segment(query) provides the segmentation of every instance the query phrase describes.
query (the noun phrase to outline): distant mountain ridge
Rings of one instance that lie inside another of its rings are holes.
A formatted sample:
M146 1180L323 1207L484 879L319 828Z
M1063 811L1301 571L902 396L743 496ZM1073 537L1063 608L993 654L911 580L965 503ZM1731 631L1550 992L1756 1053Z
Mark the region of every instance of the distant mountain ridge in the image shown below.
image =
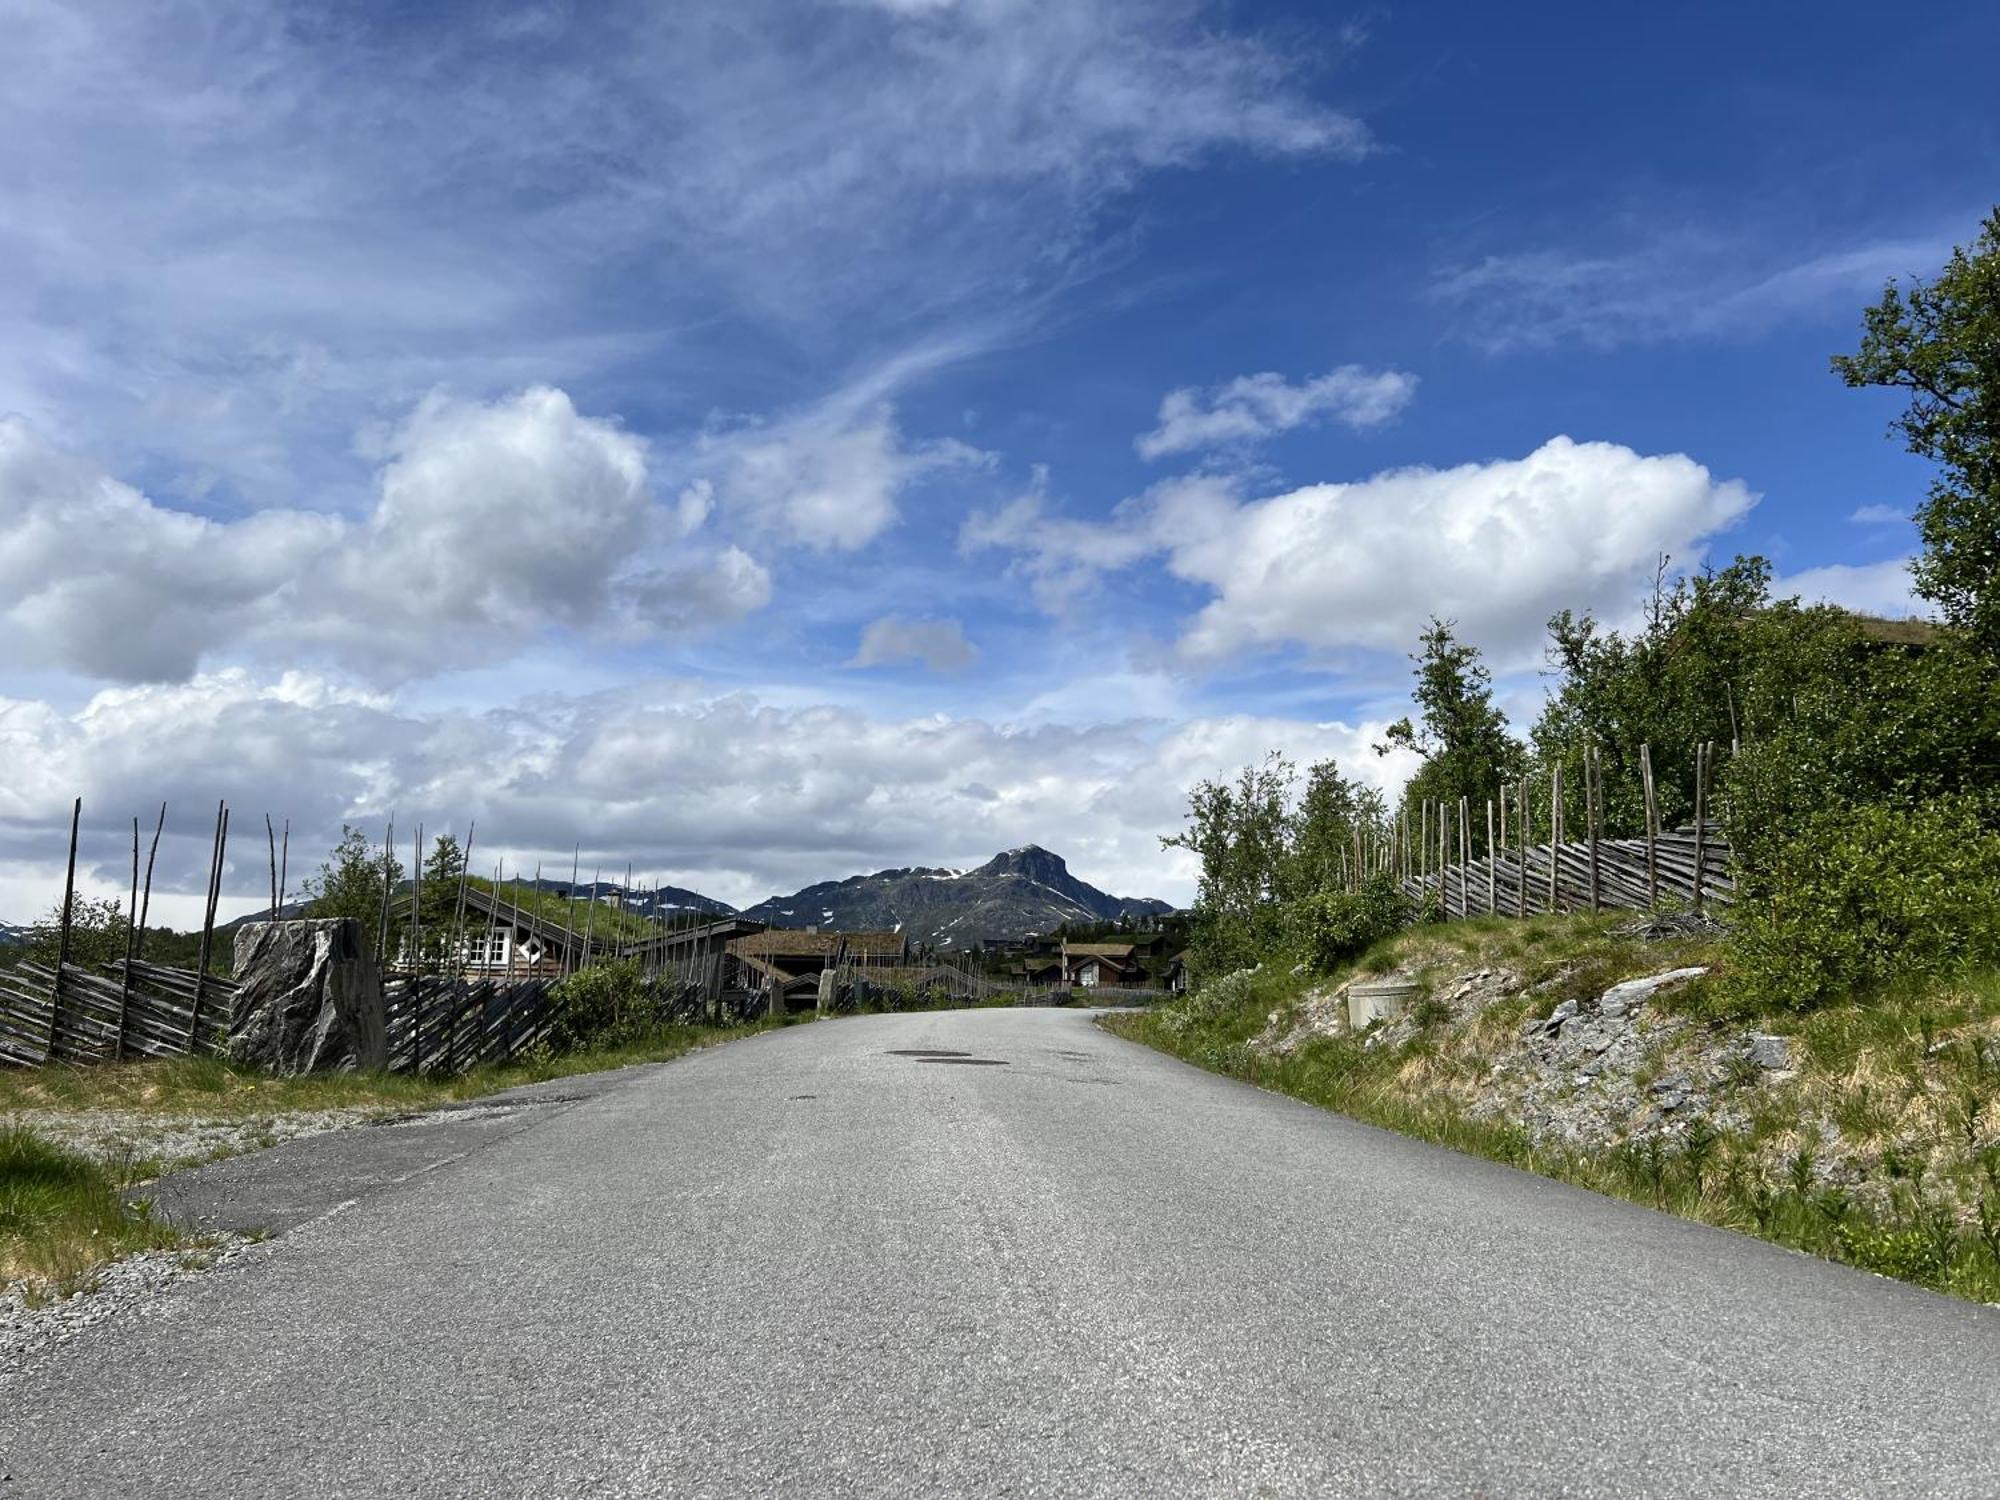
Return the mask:
M971 946L983 938L1021 938L1051 931L1064 922L1109 922L1171 912L1171 904L1151 898L1120 898L1104 892L1071 874L1062 858L1038 846L1030 845L1004 852L971 872L919 867L892 869L811 885L789 896L773 897L743 910L741 916L781 927L821 926L840 930L902 930L914 940L946 948Z
M1034 844L1003 852L972 871L919 867L891 869L811 885L789 896L774 896L741 911L699 892L675 886L629 889L615 881L578 881L573 889L578 898L614 899L628 912L672 919L741 916L777 927L819 927L841 930L903 930L914 941L946 948L969 948L983 938L1017 939L1051 931L1064 923L1114 922L1170 913L1174 907L1157 899L1115 897L1072 875L1062 858ZM545 875L539 880L508 881L503 885L559 893L571 890L570 881ZM25 942L30 928L0 922L0 944ZM267 920L269 911L257 910L218 926L229 933L247 922ZM280 915L288 918L305 915L305 902L287 902ZM399 887L398 902L407 901L408 881Z

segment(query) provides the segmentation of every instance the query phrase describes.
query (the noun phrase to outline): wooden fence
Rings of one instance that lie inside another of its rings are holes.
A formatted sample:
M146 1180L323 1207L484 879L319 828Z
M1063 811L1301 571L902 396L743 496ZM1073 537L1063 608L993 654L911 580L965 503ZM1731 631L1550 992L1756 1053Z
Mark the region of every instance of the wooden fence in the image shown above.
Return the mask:
M134 1057L163 1057L220 1051L237 991L233 982L212 974L203 979L193 972L134 961L117 965L110 975L76 964L62 964L59 969L28 961L0 974L0 1065L37 1066L50 1062L95 1063Z
M1694 830L1663 831L1652 838L1602 840L1499 850L1497 854L1400 878L1399 887L1412 899L1452 917L1491 914L1520 917L1562 911L1618 909L1651 910L1665 903L1684 904L1692 911L1729 904L1735 891L1728 870L1729 849L1712 827L1698 836Z
M49 1063L94 1064L128 1059L223 1054L238 1001L239 985L218 975L137 962L117 964L112 974L69 963L60 970L26 961L0 975L0 1065L35 1067ZM483 980L441 975L391 976L384 989L390 1072L453 1073L518 1057L546 1037L552 1022L551 979Z

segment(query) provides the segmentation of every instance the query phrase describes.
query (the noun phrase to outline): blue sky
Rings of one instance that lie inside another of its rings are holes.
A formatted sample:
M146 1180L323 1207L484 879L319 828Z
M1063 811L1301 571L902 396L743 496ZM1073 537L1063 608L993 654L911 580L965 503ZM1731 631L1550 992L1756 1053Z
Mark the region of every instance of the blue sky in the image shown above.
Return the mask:
M1886 24L1863 7L1820 7L1807 23L1768 7L1231 6L1188 0L884 0L318 10L226 2L127 9L26 2L4 12L16 65L0 122L0 918L45 907L69 797L86 797L89 880L112 889L134 812L174 803L169 877L192 910L204 804L289 817L308 851L350 822L482 828L486 859L583 856L740 900L883 864L965 862L1034 839L1111 889L1186 898L1191 869L1157 850L1191 783L1276 747L1394 784L1410 767L1367 748L1402 707L1408 646L1429 613L1451 616L1492 656L1510 711L1534 713L1541 622L1565 604L1623 619L1663 549L1685 566L1759 550L1803 593L1901 613L1922 467L1882 434L1894 404L1826 373L1887 277L1929 274L1993 204L2000 13L1962 6ZM262 877L245 854L229 900L247 909Z

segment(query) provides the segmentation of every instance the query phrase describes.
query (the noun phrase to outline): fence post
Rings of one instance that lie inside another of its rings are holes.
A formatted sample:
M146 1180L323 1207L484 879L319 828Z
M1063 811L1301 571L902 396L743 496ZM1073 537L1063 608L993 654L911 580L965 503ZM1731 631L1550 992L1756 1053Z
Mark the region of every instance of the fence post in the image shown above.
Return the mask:
M1713 742L1705 742L1697 746L1695 822L1696 826L1693 871L1692 911L1698 916L1703 913L1703 889L1706 846L1706 806Z
M73 916L74 882L82 800L80 796L74 800L68 851L65 891L59 927L58 954L50 995L50 1016L46 1050L49 1059L53 1059L56 1047L64 972L68 961Z
M191 1004L186 1046L188 1055L195 1055L198 1043L198 1030L205 991L215 918L219 897L228 826L228 810L225 802L219 802L216 829L212 845L212 861L202 935L199 950L195 990Z
M388 946L391 906L393 895L393 866L394 856L393 817L385 826L385 839L383 861L383 892L379 918L377 951L378 963L386 983L391 961Z
M1449 857L1449 843L1444 814L1444 805L1441 799L1438 804L1438 879L1439 909L1442 917L1450 916L1448 871Z
M139 851L140 835L139 818L133 818L132 877L130 904L127 911L128 933L124 964L122 968L116 1032L113 1040L111 1061L122 1061L124 1040L127 1027L137 922L139 894Z
M1487 848L1488 880L1488 914L1497 914L1497 847L1495 841L1495 812L1493 800L1489 798L1486 805L1488 841ZM1501 795L1504 803L1504 789Z
M1642 744L1639 751L1645 809L1646 849L1649 909L1657 909L1659 902L1657 855L1658 814L1655 783L1649 744Z
M143 961L144 943L150 910L150 890L159 843L163 833L167 804L163 802L159 815L155 833L149 848L138 920L138 931L134 957Z
M1563 829L1562 806L1562 768L1559 760L1552 767L1551 853L1549 879L1549 908L1552 915L1561 911L1558 868L1560 847Z
M1470 891L1469 887L1470 859L1469 797L1460 795L1458 811L1459 836L1459 914L1462 920L1469 915Z
M1528 777L1524 775L1519 786L1517 806L1517 837L1520 853L1517 895L1517 914L1524 920L1529 914L1528 883L1529 879L1528 854L1532 839L1532 807Z
M1601 827L1601 762L1598 747L1591 745L1585 747L1585 783L1589 868L1589 895L1591 912L1595 914L1601 911L1600 857L1599 843Z

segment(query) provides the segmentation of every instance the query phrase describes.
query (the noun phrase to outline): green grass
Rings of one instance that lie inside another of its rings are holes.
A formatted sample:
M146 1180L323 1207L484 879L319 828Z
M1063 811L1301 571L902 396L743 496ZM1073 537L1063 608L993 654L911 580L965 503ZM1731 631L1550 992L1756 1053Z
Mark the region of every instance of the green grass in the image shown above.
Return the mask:
M566 923L580 936L588 925L594 942L635 942L660 933L657 925L645 917L599 901L592 916L592 903L582 899L570 899L549 890L538 890L525 883L518 884L510 879L498 888L501 900L517 904L522 912L560 928ZM491 894L495 884L488 878L468 876L467 885Z
M20 1127L0 1127L0 1283L26 1283L31 1301L80 1289L92 1270L104 1262L136 1251L198 1244L155 1220L149 1209L128 1210L121 1197L127 1172L63 1149Z
M1563 916L1512 923L1483 919L1417 928L1388 939L1341 976L1399 971L1432 986L1465 970L1506 966L1522 975L1525 991L1455 1023L1428 992L1416 1004L1416 1034L1401 1045L1366 1047L1360 1035L1321 1036L1282 1054L1252 1044L1271 1018L1328 978L1294 974L1281 960L1151 1011L1103 1017L1105 1028L1198 1065L1405 1134L1974 1300L2000 1302L2000 974L1799 1015L1745 1015L1717 1003L1726 985L1699 982L1673 995L1672 1009L1729 1036L1752 1025L1791 1036L1799 1071L1788 1084L1770 1085L1756 1067L1719 1085L1748 1124L1726 1135L1702 1126L1671 1142L1650 1136L1589 1153L1536 1145L1521 1127L1471 1112L1489 1089L1493 1060L1516 1042L1520 1020L1642 973L1722 961L1719 943L1703 936L1648 943L1616 932L1617 919ZM1862 1180L1830 1185L1817 1174L1811 1120L1832 1119ZM1640 1074L1663 1072L1669 1060L1649 1057Z

